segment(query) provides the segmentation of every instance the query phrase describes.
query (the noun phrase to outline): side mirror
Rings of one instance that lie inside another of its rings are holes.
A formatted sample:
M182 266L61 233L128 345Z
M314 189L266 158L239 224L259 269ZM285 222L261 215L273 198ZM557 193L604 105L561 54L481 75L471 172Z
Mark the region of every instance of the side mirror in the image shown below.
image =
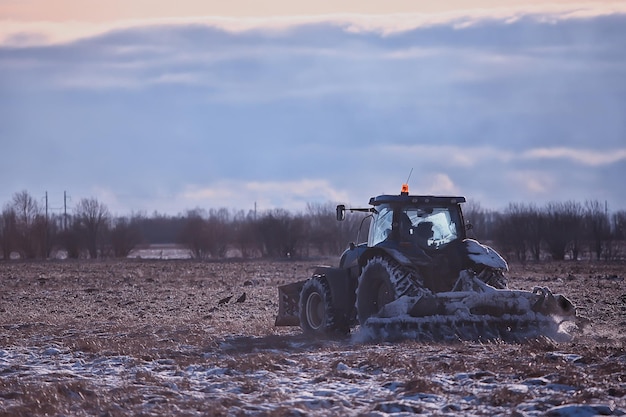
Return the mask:
M342 221L345 220L345 205L340 204L342 205L337 205L336 210L336 217L338 221Z

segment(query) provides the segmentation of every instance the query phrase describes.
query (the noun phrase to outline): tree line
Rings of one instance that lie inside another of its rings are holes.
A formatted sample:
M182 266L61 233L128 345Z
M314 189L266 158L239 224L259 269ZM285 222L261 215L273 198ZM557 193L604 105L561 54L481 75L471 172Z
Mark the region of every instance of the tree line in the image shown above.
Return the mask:
M492 241L501 253L506 254L508 258L520 261L550 259L556 260L573 259L617 260L626 258L626 211L622 210L610 214L607 205L595 200L589 200L582 203L574 201L552 202L539 206L533 204L511 203L501 212L482 209L478 203L470 203L465 208L465 217L472 220L474 233L482 239Z
M334 203L309 203L303 213L295 213L282 209L274 209L261 212L212 208L208 210L197 208L178 215L134 213L127 216L112 216L106 205L93 198L82 198L69 214L49 214L26 190L14 194L11 201L5 205L0 215L0 258L9 259L18 255L22 259L46 259L63 250L69 258L127 257L138 244L182 244L197 259L221 259L234 256L244 258L334 256L340 254L351 241L365 241L367 237L367 219L359 215L348 216L344 222L336 221ZM599 201L575 202L552 202L541 207L530 204L511 203L504 211L485 210L478 203L470 202L464 206L466 220L472 224L469 235L493 246L509 259L521 261L549 259L621 259L625 257L626 223L626 211L611 213Z
M127 216L113 216L106 205L93 198L82 198L68 214L48 213L26 190L14 194L10 202L5 204L0 215L0 260L15 257L22 259L46 259L63 250L68 258L126 257L137 245L178 243L185 246L196 259L218 259L234 256L245 258L264 257L303 257L323 255L334 255L341 252L356 235L361 219L353 218L341 223L335 220L335 207L332 203L320 204L308 204L305 212L295 214L283 209L268 210L261 213L229 210L225 208L204 210L197 208L180 215L133 213Z

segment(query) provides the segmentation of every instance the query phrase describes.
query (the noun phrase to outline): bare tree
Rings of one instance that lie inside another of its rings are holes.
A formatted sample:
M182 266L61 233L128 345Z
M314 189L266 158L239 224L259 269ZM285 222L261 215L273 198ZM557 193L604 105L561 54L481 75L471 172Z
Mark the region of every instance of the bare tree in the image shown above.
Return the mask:
M180 235L180 240L192 253L195 258L206 258L210 257L218 259L226 256L228 248L233 238L233 231L229 211L224 208L219 209L210 209L207 215L206 210L198 209L188 211L186 221Z
M622 210L614 213L613 212L611 225L612 229L612 243L610 247L610 251L607 255L608 259L619 259L624 257L624 249L626 245L626 210Z
M10 259L11 253L17 249L17 243L18 239L17 230L17 217L12 207L6 206L0 217L0 244L2 248L2 254L4 259Z
M191 252L193 257L200 259L208 258L210 254L210 239L207 232L206 220L203 215L203 210L196 209L187 211L185 223L180 234L180 242L186 246Z
M585 212L584 217L585 229L590 244L591 252L595 254L597 260L601 259L604 251L608 250L611 243L611 231L610 220L606 209L599 201L595 200L596 201L586 201L585 206Z
M568 249L572 252L572 259L577 260L579 255L581 238L583 234L583 213L581 204L573 201L565 202L554 202L547 204L546 209L547 220L545 240L549 251L553 259L558 260L564 260Z
M41 212L40 208L36 200L25 190L14 194L12 202L12 206L16 213L18 222L22 223L28 226L32 224L40 214Z
M613 226L613 234L616 239L621 240L626 240L626 210L621 210L614 213L612 217L613 221L612 220Z
M535 205L531 204L527 206L526 219L527 225L523 236L526 242L526 245L532 257L535 261L539 261L541 257L542 243L544 239L546 222L546 217Z
M239 250L243 258L249 258L259 254L259 247L258 230L254 213L253 211L249 211L247 214L243 211L239 211L235 213L232 224L232 242L237 249Z
M75 218L79 228L84 235L85 241L90 258L98 258L98 248L103 242L105 233L108 226L110 215L107 207L94 198L84 198L80 200L75 209Z
M282 257L287 256L296 256L301 249L304 237L305 223L302 216L294 215L283 209L275 209L266 213L259 219L257 224L262 251L262 255L271 257L276 256Z
M209 244L208 250L212 258L223 258L226 256L229 245L232 239L232 231L229 211L225 207L217 210L213 209L209 210L209 214L205 224L205 231Z
M17 250L23 258L45 257L48 255L47 232L47 223L37 202L27 191L22 191L14 194L12 201L5 211L13 213L9 218L15 220L15 228L12 232L13 250Z
M474 200L469 200L463 207L464 217L467 223L471 224L471 230L473 235L479 240L486 241L494 239L499 218L499 214L495 211L482 208L480 203Z
M527 258L527 243L525 238L527 221L528 210L525 205L517 203L510 203L504 213L500 216L496 233L498 240L506 252L512 252L519 261L524 262Z
M57 238L60 245L66 250L68 259L78 259L85 247L85 234L81 229L80 224L71 216L70 216L68 225L68 219L64 216L64 223L66 228L59 233Z
M0 254L2 254L2 259L7 259L8 257L6 256L5 247L6 246L5 239L5 235L6 233L5 228L4 211L0 216Z
M114 257L127 257L130 252L141 240L141 234L137 223L137 218L133 216L134 217L119 217L113 220L113 225L110 232L110 238Z
M331 203L322 204L309 203L306 210L307 226L306 241L317 250L320 255L335 254L340 250L338 247L343 244L345 248L345 242L341 242L341 234L340 225L335 218L335 205Z

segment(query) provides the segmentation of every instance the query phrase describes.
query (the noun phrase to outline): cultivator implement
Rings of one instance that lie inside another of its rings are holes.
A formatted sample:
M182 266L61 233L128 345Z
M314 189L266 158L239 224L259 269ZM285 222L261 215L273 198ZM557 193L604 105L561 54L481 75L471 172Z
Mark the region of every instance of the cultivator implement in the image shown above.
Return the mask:
M568 299L561 295L554 295L548 288L537 287L532 291L510 290L497 290L468 274L462 274L455 287L455 291L411 297L404 296L385 306L380 313L369 318L361 327L365 336L374 339L414 339L427 341L476 340L503 340L509 342L516 342L544 336L557 340L568 340L572 329L583 324L584 320L576 315L576 309Z

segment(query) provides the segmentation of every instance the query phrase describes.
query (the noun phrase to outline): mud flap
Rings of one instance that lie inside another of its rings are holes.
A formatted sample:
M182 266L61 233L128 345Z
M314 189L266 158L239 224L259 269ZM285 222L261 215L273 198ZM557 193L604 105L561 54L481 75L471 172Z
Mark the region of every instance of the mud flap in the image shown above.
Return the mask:
M305 281L301 281L284 285L278 287L279 295L279 307L278 314L275 321L275 326L300 326L299 311L299 307L300 293Z

